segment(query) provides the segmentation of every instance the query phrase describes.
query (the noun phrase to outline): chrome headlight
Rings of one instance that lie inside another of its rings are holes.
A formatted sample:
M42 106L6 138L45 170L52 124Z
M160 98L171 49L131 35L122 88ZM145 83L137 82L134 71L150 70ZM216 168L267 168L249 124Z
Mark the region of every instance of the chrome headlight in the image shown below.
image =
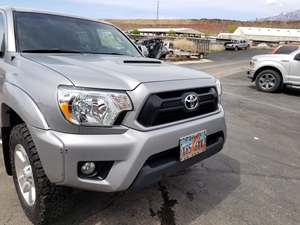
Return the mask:
M130 100L128 96L125 92L117 91L94 90L81 88L77 88L69 86L60 86L58 89L58 97L59 107L66 120L72 123L77 125L94 126L112 126L115 122L121 112L128 111L132 110L132 105Z
M220 80L216 79L216 83L215 81L216 85L216 88L219 96L223 95L222 94L222 86Z

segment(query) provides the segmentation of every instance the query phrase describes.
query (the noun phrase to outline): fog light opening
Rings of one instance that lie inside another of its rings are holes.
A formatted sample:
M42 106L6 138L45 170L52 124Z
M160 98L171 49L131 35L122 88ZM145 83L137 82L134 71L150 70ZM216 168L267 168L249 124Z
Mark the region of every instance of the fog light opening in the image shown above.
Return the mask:
M83 179L100 180L105 180L109 173L112 168L114 161L82 161L84 162L79 162L78 165L77 169L79 178Z

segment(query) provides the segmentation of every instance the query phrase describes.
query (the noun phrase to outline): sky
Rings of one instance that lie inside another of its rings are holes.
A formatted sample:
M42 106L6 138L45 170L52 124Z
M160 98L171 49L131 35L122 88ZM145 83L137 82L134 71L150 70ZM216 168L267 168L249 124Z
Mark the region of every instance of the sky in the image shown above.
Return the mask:
M299 0L214 0L160 0L160 18L164 19L175 18L188 18L192 19L209 18L227 19L248 20L254 20L257 18L263 18L276 15L282 12L292 11L300 8ZM103 19L110 19L108 18L121 19L143 18L150 19L156 17L156 12L157 0L0 0L0 5L7 5L17 7L40 9L78 15L88 17Z

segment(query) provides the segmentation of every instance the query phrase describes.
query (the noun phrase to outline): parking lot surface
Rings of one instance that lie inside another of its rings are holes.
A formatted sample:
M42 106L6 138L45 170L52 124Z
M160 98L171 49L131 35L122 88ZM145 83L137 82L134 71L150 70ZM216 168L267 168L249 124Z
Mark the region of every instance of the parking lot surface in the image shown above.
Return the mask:
M223 102L226 112L228 131L228 138L224 150L215 156L189 169L170 177L164 179L159 183L139 192L129 192L110 194L83 192L79 191L74 194L74 205L64 217L60 218L57 224L118 225L243 225L300 225L300 219L300 91L288 90L278 94L269 94L258 92L246 77L246 67L251 56L266 53L266 50L249 50L251 51L217 53L210 56L211 63L184 65L188 67L206 71L220 78L223 85ZM2 154L0 154L0 224L11 225L17 225L30 224L23 213L18 201L11 178L6 176L3 165Z

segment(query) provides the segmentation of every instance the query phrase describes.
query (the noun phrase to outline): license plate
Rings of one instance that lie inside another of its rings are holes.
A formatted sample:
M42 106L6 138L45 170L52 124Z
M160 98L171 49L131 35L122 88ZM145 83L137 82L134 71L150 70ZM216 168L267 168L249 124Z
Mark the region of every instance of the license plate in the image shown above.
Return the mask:
M206 143L207 131L205 130L203 130L199 132L182 138L180 140L180 161L182 162L189 159L206 151Z

